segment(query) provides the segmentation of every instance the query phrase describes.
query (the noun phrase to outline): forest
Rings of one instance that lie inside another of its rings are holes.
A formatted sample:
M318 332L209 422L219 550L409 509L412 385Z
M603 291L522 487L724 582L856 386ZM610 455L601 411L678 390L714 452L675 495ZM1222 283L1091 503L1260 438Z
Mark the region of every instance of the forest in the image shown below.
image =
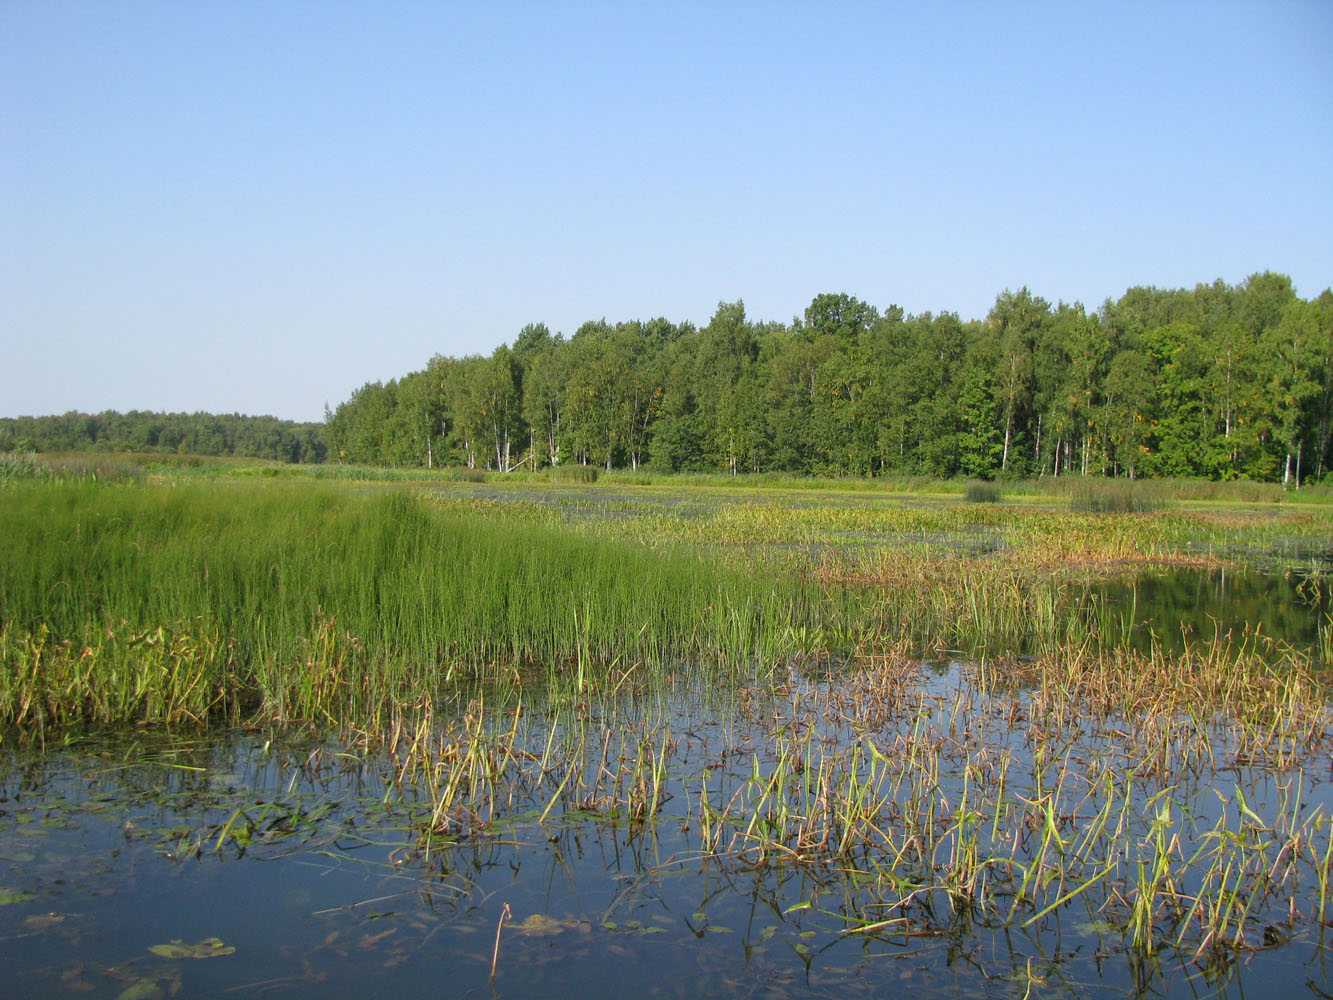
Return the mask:
M183 454L267 459L293 463L320 463L325 460L324 427L319 423L295 423L270 416L245 416L237 414L181 413L161 413L135 410L125 413L110 411L93 414L71 412L56 416L0 418L0 451L68 452L95 451Z
M847 294L821 294L791 323L751 321L741 300L720 303L705 327L664 319L585 323L569 337L534 322L488 356L432 357L424 368L388 382L367 382L317 424L233 415L114 412L0 419L0 450L166 452L403 467L461 466L502 471L572 464L669 472L778 472L836 477L890 475L992 479L1069 475L1263 480L1288 484L1333 482L1333 291L1302 300L1287 276L1263 271L1234 286L1221 280L1189 290L1136 287L1091 313L1078 303L1052 305L1026 288L1002 292L984 319L962 321L955 313L909 315L895 305L881 309Z
M1333 415L1333 292L1301 300L1287 276L1264 271L1234 286L1220 280L1186 291L1136 287L1091 313L1077 303L1052 305L1026 288L1000 293L985 319L964 321L952 313L909 315L896 306L880 309L847 294L821 294L790 324L751 321L741 301L720 303L706 327L668 321L588 322L567 338L537 322L488 356L433 357L425 368L386 383L369 382L327 415L325 432L330 461L407 466L461 465L498 470L576 463L665 471L785 472L829 476L914 475L989 479L1068 475L1279 480L1289 485L1332 480L1330 434Z

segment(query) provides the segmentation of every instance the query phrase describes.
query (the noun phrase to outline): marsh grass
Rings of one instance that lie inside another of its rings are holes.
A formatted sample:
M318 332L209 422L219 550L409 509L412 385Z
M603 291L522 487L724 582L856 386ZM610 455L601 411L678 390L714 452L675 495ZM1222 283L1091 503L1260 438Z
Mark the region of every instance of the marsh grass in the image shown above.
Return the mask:
M560 483L596 483L601 475L598 467L589 465L568 464L559 466L546 470L545 475L549 477L551 482Z
M794 651L792 626L811 622L816 604L801 581L756 569L740 573L685 547L651 548L625 540L594 540L549 526L490 520L465 511L437 509L399 492L360 494L259 482L138 489L65 482L32 484L0 491L4 559L0 565L0 704L10 725L198 720L260 709L271 718L338 717L404 699L416 701L459 678L486 676L516 668L559 676L691 657L776 662Z
M461 681L517 674L557 682L570 677L579 695L651 666L702 658L735 671L772 670L794 654L844 656L906 642L916 651L939 648L979 655L1088 649L1105 653L1128 642L1134 621L1089 597L1088 581L1169 565L1218 566L1229 539L1256 545L1293 537L1326 537L1330 518L1315 508L1259 517L1243 511L1086 514L982 504L882 505L733 497L717 500L613 492L593 506L584 493L544 495L536 486L514 496L478 496L463 486L434 490L426 501L401 488L246 475L240 465L224 478L168 480L175 485L110 484L89 478L11 482L0 493L4 561L0 566L0 650L7 721L25 727L165 719L187 722L220 716L341 721L402 699L415 703Z
M1002 498L1002 491L1000 485L992 481L972 481L967 483L964 492L964 500L970 503L999 503Z
M1115 479L1089 479L1076 480L1067 490L1071 510L1077 513L1116 514L1142 514L1166 509L1172 502L1165 488L1151 481Z
M107 453L80 453L41 455L33 453L0 453L0 484L37 481L64 480L79 480L108 483L144 482L147 477L144 463L134 457Z
M38 463L35 453L29 452L0 452L0 483L10 483L37 480L46 477L46 468Z

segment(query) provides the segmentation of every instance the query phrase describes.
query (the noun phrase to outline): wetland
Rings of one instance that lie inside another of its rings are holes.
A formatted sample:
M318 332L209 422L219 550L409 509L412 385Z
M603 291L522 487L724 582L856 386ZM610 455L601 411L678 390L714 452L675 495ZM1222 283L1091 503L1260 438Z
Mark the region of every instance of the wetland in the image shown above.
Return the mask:
M39 481L0 488L4 559L0 572L0 937L5 995L174 996L606 995L825 997L905 991L924 996L1330 996L1333 836L1328 505L1178 502L1144 513L1088 513L1042 497L969 504L957 496L628 484L289 482L187 475L122 485Z

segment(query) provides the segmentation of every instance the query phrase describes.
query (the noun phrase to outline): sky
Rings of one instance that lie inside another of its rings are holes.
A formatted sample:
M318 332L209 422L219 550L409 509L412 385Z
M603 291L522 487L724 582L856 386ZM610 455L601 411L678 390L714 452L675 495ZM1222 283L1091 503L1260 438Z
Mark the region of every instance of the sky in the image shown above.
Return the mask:
M705 325L720 301L743 300L750 319L790 322L821 292L848 292L876 306L983 318L1001 291L1028 286L1036 295L1095 308L1133 286L1184 287L1271 270L1288 275L1307 299L1333 284L1333 4L1323 0L1240 3L748 3L126 2L0 0L0 416L127 410L238 412L317 421L360 385L422 369L433 355L488 354L533 321L570 335L585 321L665 318Z

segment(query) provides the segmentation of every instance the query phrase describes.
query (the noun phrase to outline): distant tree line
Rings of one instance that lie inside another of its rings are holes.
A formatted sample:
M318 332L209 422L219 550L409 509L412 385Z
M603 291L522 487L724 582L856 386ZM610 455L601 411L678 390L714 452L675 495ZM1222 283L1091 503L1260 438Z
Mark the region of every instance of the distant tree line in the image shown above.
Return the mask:
M820 294L792 324L750 321L741 302L722 303L704 328L666 321L588 322L567 338L535 323L487 357L433 357L426 368L387 383L368 382L325 417L330 461L409 466L456 464L502 470L572 463L669 471L777 471L831 475L909 474L989 478L1071 474L1333 482L1333 292L1303 301L1285 276L1265 271L1233 286L1220 281L1183 291L1139 286L1091 313L1077 303L1052 305L1025 288L1002 293L984 320L963 321L953 313L908 315L894 305L882 311L847 294Z
M71 412L58 416L0 418L0 451L78 451L165 452L212 456L232 456L294 462L316 463L325 461L324 426L318 423L296 423L269 416L246 416L234 414L130 412L122 413L111 411L94 414Z

